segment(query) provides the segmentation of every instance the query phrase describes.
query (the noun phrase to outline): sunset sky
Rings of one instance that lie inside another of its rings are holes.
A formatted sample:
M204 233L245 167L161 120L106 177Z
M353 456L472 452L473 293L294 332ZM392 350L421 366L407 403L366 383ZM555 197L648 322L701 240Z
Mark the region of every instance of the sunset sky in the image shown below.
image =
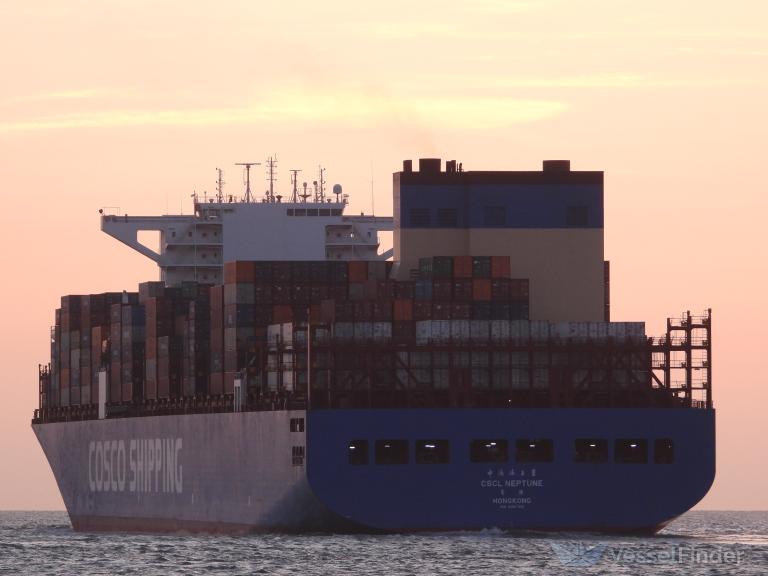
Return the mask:
M660 334L666 316L713 307L714 400L718 413L717 480L701 509L768 509L768 469L764 442L768 432L768 373L763 364L768 339L768 191L765 186L768 144L768 4L764 1L501 0L390 2L198 2L127 0L47 2L2 0L0 6L0 180L4 209L0 213L0 237L5 273L0 284L0 461L0 509L63 509L53 477L28 423L37 404L37 364L49 361L49 330L60 295L134 289L139 282L158 277L154 264L99 231L98 208L117 207L129 214L190 213L192 192L214 191L215 167L223 168L229 194L242 191L242 176L234 162L256 161L277 153L280 190L288 190L288 169L302 169L310 182L321 163L330 184L339 182L350 195L351 212L371 212L373 187L376 214L392 214L391 179L403 159L433 156L460 160L466 170L537 170L543 159L570 158L574 170L605 170L606 258L612 262L612 312L614 320L646 320L651 333ZM264 190L261 168L255 168L257 193Z

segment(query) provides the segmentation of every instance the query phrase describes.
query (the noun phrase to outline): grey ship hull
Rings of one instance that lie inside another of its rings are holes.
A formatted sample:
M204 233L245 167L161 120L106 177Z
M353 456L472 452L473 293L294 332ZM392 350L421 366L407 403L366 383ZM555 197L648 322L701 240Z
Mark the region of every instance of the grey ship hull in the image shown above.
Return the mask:
M36 424L33 428L53 471L73 526L75 530L246 532L264 530L347 530L349 522L330 512L314 495L307 482L303 457L294 458L294 447L306 446L305 432L290 432L290 418L305 418L303 411L277 411L132 418L58 423Z

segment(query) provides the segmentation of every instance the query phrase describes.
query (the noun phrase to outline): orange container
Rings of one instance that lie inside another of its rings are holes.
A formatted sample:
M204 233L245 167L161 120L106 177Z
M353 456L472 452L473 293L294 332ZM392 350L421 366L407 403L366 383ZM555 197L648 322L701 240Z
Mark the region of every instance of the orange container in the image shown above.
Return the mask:
M233 261L224 263L224 280L226 284L245 283L251 283L255 282L255 263L252 261Z
M404 322L413 320L413 300L394 300L394 322Z
M492 278L510 278L511 274L510 256L493 256L491 259L491 272Z
M473 300L478 301L490 301L492 293L491 283L491 279L473 279Z
M275 305L273 308L273 323L285 323L292 322L293 318L293 311L290 305Z
M454 278L472 278L473 273L472 256L455 256L453 264L453 274Z
M349 275L348 280L350 282L365 282L368 278L368 261L350 261L348 264Z

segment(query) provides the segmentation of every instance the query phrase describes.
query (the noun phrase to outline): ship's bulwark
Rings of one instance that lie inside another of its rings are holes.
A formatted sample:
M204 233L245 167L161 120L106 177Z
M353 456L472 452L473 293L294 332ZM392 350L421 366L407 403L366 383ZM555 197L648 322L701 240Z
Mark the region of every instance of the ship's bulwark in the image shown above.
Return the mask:
M639 409L608 409L413 410L339 410L255 412L135 418L33 425L54 473L75 530L244 532L255 531L403 531L499 528L652 532L699 502L714 479L714 410ZM676 454L672 464L655 464L652 453L645 464L576 463L572 457L575 438L616 438L673 439ZM508 438L550 438L555 445L553 462L543 463L487 463L470 462L469 447L472 438ZM448 464L416 464L412 450L418 440L447 440L451 447ZM411 452L406 465L375 464L374 445L381 440L407 440ZM350 465L347 446L353 441L367 441L371 448L369 464ZM306 432L291 432L291 419L306 419Z

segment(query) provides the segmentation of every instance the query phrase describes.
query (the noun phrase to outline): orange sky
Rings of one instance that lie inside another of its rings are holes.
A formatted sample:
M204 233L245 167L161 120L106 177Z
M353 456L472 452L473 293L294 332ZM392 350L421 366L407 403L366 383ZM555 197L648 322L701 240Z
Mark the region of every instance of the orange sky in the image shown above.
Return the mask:
M189 211L192 191L214 190L215 166L225 168L229 191L239 191L242 177L233 162L260 161L277 152L281 187L288 189L288 168L302 168L308 176L322 163L330 183L342 182L353 211L370 210L372 176L377 213L391 213L391 176L405 158L436 156L461 160L465 169L539 170L542 158L570 158L574 169L606 171L606 257L612 261L612 312L615 320L644 320L658 333L667 314L714 308L714 396L718 414L718 476L702 507L721 509L768 509L768 470L762 442L768 432L768 379L762 365L768 318L765 293L768 275L764 160L768 138L768 4L760 0L719 3L610 0L573 2L565 0L392 1L374 6L358 2L178 2L70 0L66 2L0 2L0 170L4 208L0 213L0 236L6 273L0 283L0 353L4 374L0 382L0 509L50 509L63 507L50 471L28 425L37 400L36 364L47 361L48 329L61 294L126 289L157 275L153 264L99 232L98 208L111 205L131 214Z

